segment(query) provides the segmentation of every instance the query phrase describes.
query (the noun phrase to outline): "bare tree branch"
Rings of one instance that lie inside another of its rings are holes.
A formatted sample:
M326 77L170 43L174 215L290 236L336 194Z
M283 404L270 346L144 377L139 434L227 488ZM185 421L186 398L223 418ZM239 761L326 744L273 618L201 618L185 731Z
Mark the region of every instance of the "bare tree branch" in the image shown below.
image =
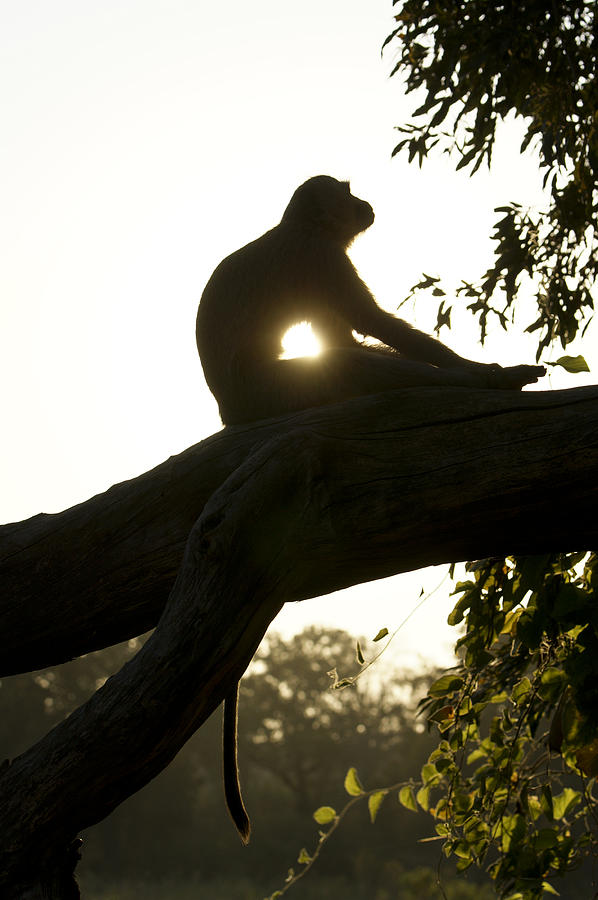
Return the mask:
M326 486L345 513L327 550L331 554L308 573L299 558L305 582L293 599L304 599L359 582L438 563L506 552L533 553L546 550L597 546L595 516L589 512L595 502L597 387L565 391L524 393L432 388L392 392L251 425L224 430L146 473L61 513L44 515L0 528L0 674L10 674L55 664L147 631L157 623L176 575L189 531L208 498L247 457L272 436L305 433L329 437L331 461L326 473ZM374 534L365 532L358 517L374 515ZM344 541L347 560L340 565L333 557ZM364 510L350 508L361 492Z
M508 553L521 554L596 547L598 528L594 512L598 494L598 388L562 392L522 394L435 390L401 392L312 411L252 428L226 431L150 472L56 517L39 517L9 529L13 550L2 570L12 572L10 610L14 618L19 602L16 562L39 563L37 572L22 571L30 628L35 628L35 590L46 641L57 636L72 654L83 645L87 612L76 615L82 589L97 621L115 615L131 589L136 597L115 629L104 628L103 641L159 614L158 585L164 590L182 555L183 534L193 505L204 511L189 532L179 573L157 628L142 650L77 711L0 772L0 890L6 899L43 896L65 900L78 895L64 871L74 867L77 831L98 821L163 769L242 675L268 625L283 603L432 563ZM21 636L22 655L41 660L39 635ZM57 626L52 630L46 585L50 588ZM157 557L159 576L144 575ZM65 624L67 608L75 619L72 629ZM144 604L144 584L152 600ZM136 519L136 504L146 502Z

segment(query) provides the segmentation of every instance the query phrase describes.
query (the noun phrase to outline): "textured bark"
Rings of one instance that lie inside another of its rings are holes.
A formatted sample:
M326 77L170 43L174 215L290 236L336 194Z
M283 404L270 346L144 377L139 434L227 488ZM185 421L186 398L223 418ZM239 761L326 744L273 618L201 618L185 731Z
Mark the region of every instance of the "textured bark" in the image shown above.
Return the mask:
M77 892L67 874L76 861L76 834L103 817L162 770L240 678L267 627L283 603L433 563L509 553L521 554L596 547L598 526L594 512L598 496L598 388L540 394L423 390L368 398L251 427L226 430L149 473L56 516L41 517L4 529L9 546L1 571L4 583L2 629L11 671L45 664L140 632L155 623L171 590L156 630L139 653L78 710L0 772L0 895L7 898L74 898ZM7 621L16 630L20 649L11 653L15 635L6 635ZM19 608L25 611L27 628L19 623Z
M345 545L347 560L338 565L334 545L315 571L298 555L297 564L305 573L297 601L359 582L438 563L509 552L527 553L596 546L595 490L598 387L565 391L517 393L430 388L395 392L304 412L277 420L224 430L152 470L61 513L44 515L0 528L0 676L55 664L145 632L156 625L173 584L189 531L210 496L254 449L275 435L310 435L328 438L327 488L347 515L337 524L336 546ZM365 512L373 517L373 533L364 531L356 501L361 493Z

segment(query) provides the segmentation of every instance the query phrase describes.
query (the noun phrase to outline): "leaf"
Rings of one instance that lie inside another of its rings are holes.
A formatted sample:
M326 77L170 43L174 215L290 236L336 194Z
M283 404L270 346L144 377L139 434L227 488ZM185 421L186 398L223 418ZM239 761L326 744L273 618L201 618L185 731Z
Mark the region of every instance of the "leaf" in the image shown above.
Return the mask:
M313 813L313 817L318 824L323 825L329 824L331 822L338 816L336 812L331 806L322 806Z
M356 769L352 766L348 771L344 781L344 787L347 793L352 796L359 796L365 792L358 778Z
M501 836L503 852L508 853L511 847L516 847L520 842L526 831L526 822L523 816L518 814L504 816L502 820L502 834Z
M578 765L582 772L589 777L598 777L598 739L595 739L592 743L579 749L576 754L576 760Z
M559 366L563 368L568 372L573 374L577 374L581 372L590 372L589 367L584 357L580 355L575 357L567 356L562 356L553 363L549 362L546 364L553 367Z
M428 721L436 723L439 727L441 731L446 731L449 726L453 723L455 716L455 711L453 705L445 705L429 716Z
M544 828L539 830L534 842L534 846L536 850L542 850L549 849L557 845L558 841L558 829Z
M421 772L422 780L424 786L432 786L440 781L441 777L434 764L432 763L426 763L422 768Z
M374 643L382 639L389 634L389 630L385 627L378 631L378 632L374 638L373 639Z
M553 820L554 818L553 799L551 790L549 785L542 785L540 801L542 810L549 820Z
M364 665L365 661L360 643L358 640L356 643L356 658L359 665L362 666Z
M298 857L297 861L301 864L307 864L311 862L313 858L309 854L305 848L302 848Z
M371 794L368 798L368 808L372 824L374 824L378 811L387 792L383 790Z
M460 677L455 675L447 674L435 681L430 687L428 692L431 697L441 697L459 690L463 685L463 679Z
M521 705L528 700L531 690L531 684L529 679L525 676L514 686L511 695L513 700L517 705Z
M417 804L414 789L409 785L405 785L399 790L398 799L402 806L412 811L417 812Z
M417 801L421 808L428 812L429 809L429 801L430 787L423 787L417 792L416 797Z
M353 680L349 678L344 678L339 680L332 686L334 690L340 690L346 687L351 686L354 684Z
M579 803L581 799L581 793L570 788L565 788L560 795L553 796L553 813L556 820L563 819L571 809Z

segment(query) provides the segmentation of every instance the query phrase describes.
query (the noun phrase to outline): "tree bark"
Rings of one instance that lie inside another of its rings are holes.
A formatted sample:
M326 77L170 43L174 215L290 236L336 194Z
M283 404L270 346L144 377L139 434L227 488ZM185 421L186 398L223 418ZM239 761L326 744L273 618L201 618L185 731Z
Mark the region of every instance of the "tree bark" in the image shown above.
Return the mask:
M393 392L245 426L226 429L142 475L63 512L0 527L0 676L45 667L145 632L156 625L175 578L189 531L210 496L254 449L276 435L319 435L329 437L332 460L326 474L328 490L343 492L338 501L348 514L339 526L338 541L348 541L353 553L340 569L332 556L306 575L297 601L356 583L434 564L508 552L529 553L596 546L595 493L598 387L553 392L509 392L427 388ZM361 490L374 514L376 534L364 534L351 504Z
M541 394L424 390L381 395L249 427L226 430L149 473L56 516L40 517L6 529L11 545L2 568L6 621L18 625L19 603L26 608L31 636L16 626L22 658L40 665L140 632L157 619L169 587L171 594L155 631L139 653L78 710L0 772L0 892L5 898L76 897L74 885L64 875L65 859L74 865L76 833L98 821L162 770L240 678L265 631L283 603L433 563L513 553L524 554L596 547L598 528L594 512L598 495L598 388ZM11 669L27 668L12 654ZM91 639L84 634L91 621L96 629ZM51 640L59 650L43 646Z

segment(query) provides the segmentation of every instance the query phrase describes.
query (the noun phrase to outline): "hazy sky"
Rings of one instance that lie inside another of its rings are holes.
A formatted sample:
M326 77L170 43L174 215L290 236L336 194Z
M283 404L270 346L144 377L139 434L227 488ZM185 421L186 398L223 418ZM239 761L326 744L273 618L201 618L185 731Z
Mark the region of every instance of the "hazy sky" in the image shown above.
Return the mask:
M319 172L350 179L354 192L373 203L377 222L355 245L351 255L382 305L393 311L423 270L455 278L479 275L492 251L487 237L495 205L514 200L531 203L538 195L540 180L532 158L518 159L519 130L515 124L504 131L496 156L496 171L470 179L444 159L419 169L389 155L397 139L393 128L410 109L397 79L389 80L393 53L380 54L381 44L393 25L391 0L305 0L300 4L274 0L217 3L194 0L22 0L0 4L1 203L0 246L0 364L3 389L0 488L0 515L3 522L59 510L142 472L220 428L217 409L204 383L194 343L194 320L203 285L220 259L276 223L297 184ZM396 626L417 601L422 576L431 587L443 578L441 570L367 587L337 599L294 605L280 624L293 628L314 618L356 632ZM487 350L474 345L476 332L468 326L442 338L467 356L533 363L534 343L499 334ZM447 613L446 593L404 632L407 644L422 644L416 629ZM419 327L430 328L435 316L420 304L415 311ZM566 376L552 381L553 386L575 386L583 381Z

